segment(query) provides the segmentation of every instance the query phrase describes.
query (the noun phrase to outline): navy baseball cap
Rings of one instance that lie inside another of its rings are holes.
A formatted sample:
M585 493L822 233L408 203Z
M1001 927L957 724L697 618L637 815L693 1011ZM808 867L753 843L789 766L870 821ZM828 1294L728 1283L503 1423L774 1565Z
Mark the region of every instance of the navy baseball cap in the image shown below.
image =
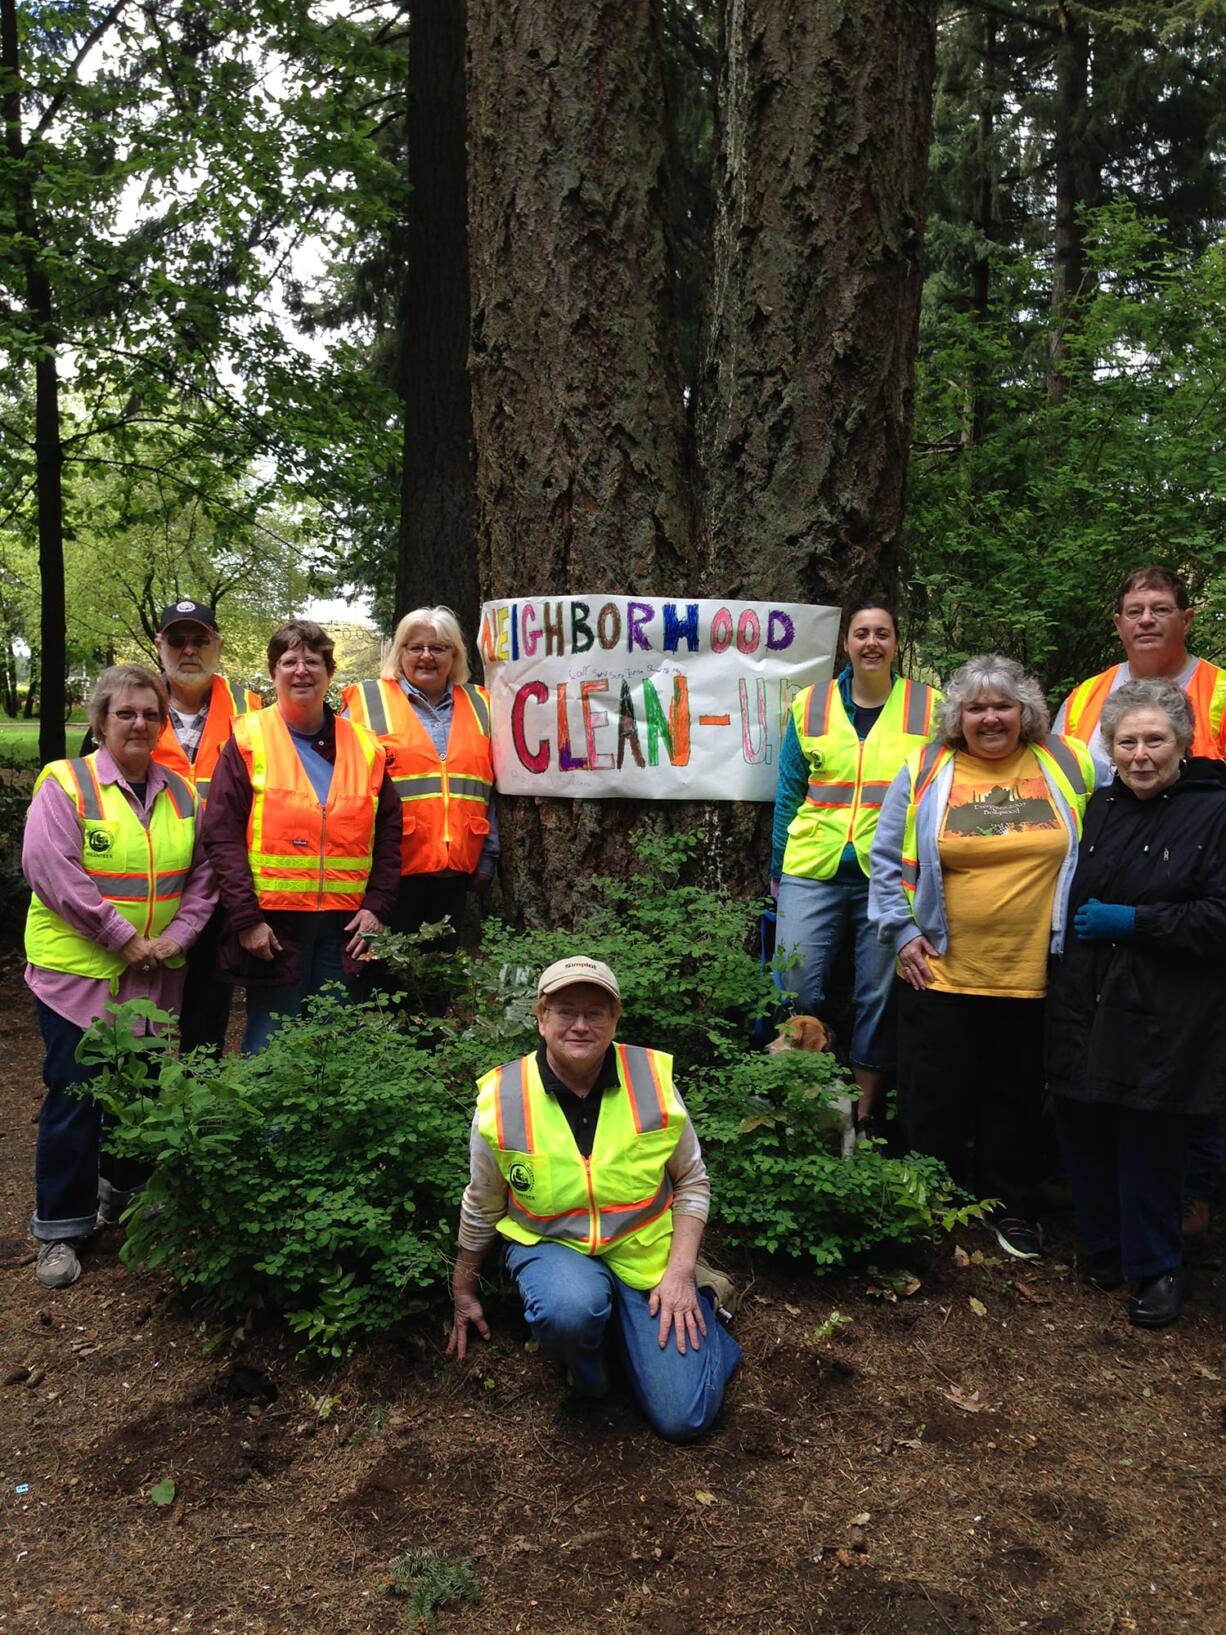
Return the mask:
M176 603L169 605L163 610L158 628L159 635L172 625L181 622L195 622L215 631L219 629L213 609L192 600L181 600Z

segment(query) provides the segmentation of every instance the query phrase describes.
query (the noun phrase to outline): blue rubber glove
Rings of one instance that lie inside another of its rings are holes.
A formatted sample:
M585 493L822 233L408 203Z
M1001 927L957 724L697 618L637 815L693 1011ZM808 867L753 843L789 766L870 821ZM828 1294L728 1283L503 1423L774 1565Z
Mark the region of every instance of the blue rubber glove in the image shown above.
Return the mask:
M1116 904L1104 903L1096 899L1091 899L1077 910L1074 919L1076 934L1082 941L1121 940L1134 935L1136 911L1134 907Z

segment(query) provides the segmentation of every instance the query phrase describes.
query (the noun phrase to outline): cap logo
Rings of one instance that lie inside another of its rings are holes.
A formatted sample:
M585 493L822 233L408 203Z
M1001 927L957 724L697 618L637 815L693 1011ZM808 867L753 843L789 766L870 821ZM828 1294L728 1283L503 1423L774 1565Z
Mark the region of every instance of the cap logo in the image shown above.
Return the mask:
M176 606L176 611L185 612L192 611L195 605L192 601L180 601Z

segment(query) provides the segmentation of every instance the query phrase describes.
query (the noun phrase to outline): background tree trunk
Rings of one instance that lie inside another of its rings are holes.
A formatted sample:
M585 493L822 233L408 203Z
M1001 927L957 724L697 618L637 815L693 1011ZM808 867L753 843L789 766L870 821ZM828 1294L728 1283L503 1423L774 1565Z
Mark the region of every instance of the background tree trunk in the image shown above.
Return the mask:
M484 597L596 591L678 592L690 583L690 506L683 466L684 406L671 346L664 162L665 147L662 78L651 0L596 0L579 8L562 0L474 0L469 9L469 206L473 323L470 365L477 458L478 556ZM506 889L528 920L566 923L577 890L594 867L624 870L627 831L642 815L637 803L525 799L502 802Z
M467 359L470 327L465 134L465 7L461 0L414 0L410 11L407 143L411 181L401 319L400 394L405 406L400 525L394 620L416 606L444 603L453 607L470 639L475 635L479 609L475 545L475 477Z
M772 0L729 0L720 102L721 140L716 176L715 270L699 435L706 487L706 557L702 582L722 594L832 603L893 589L912 417L913 369L918 323L935 41L933 10L928 0L825 0L811 6L781 7Z
M1082 207L1095 201L1097 190L1095 169L1086 140L1089 87L1090 36L1087 24L1062 5L1057 8L1060 32L1055 54L1055 95L1053 107L1053 147L1055 174L1054 225L1051 304L1054 321L1049 345L1048 400L1053 406L1065 401L1069 329L1076 321L1076 308L1086 295L1085 229L1079 213Z

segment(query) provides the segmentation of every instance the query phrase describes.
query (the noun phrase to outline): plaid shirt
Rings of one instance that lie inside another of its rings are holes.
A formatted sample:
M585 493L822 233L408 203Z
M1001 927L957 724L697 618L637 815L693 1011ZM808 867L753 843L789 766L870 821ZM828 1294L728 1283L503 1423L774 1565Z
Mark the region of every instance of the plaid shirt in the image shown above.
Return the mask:
M194 764L208 717L209 701L207 697L194 721L188 721L176 711L172 704L169 708L169 720L189 763Z

